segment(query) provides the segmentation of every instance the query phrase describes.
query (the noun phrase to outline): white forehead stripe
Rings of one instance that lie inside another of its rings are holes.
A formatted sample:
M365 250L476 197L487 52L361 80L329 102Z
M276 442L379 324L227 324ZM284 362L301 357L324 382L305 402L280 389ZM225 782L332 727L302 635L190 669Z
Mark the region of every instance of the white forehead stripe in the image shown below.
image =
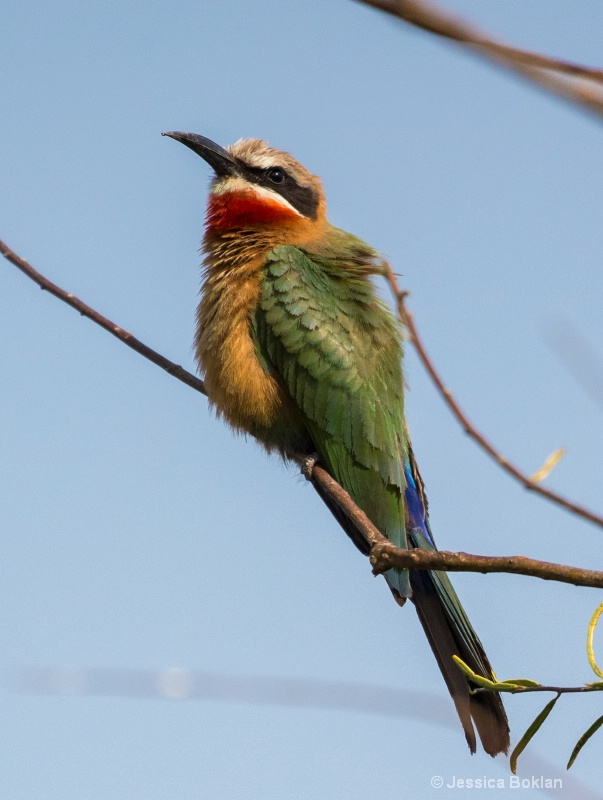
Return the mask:
M271 203L280 205L294 213L298 216L302 216L299 211L277 192L265 187L260 186L247 181L239 177L231 177L217 181L211 188L212 195L222 195L234 192L251 192L260 197L269 199Z
M250 166L262 169L265 169L276 166L280 166L277 159L273 156L265 154L251 152L245 153L244 162Z
M270 153L264 142L257 140L247 140L239 139L235 144L227 148L228 152L240 159L249 166L261 169L266 169L276 166L283 166L280 162L280 154L276 153Z

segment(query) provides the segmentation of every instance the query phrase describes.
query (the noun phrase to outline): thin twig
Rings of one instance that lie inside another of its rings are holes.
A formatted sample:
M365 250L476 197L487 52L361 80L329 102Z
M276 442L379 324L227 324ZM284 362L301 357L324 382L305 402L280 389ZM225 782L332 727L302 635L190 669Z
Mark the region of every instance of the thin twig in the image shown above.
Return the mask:
M523 687L519 686L505 691L510 694L516 694L546 692L558 693L559 695L573 693L585 693L601 691L603 687L592 684L587 684L583 686L573 687L563 687L543 685ZM498 691L482 687L478 687L471 691L475 694L491 691Z
M517 480L528 490L538 494L598 526L603 527L603 517L596 513L531 480L529 476L512 463L495 448L492 444L473 424L461 408L450 390L444 383L427 352L416 327L413 316L404 303L408 292L401 291L390 265L385 263L386 278L396 301L399 317L407 329L412 343L425 369L450 410L464 430L496 463Z
M72 294L57 286L36 270L24 259L19 256L0 239L0 253L44 290L49 292L110 333L132 349L187 385L201 393L206 394L203 381L179 365L175 364L140 341L127 331L120 327Z
M312 482L318 484L342 510L354 524L371 548L371 562L375 573L383 572L392 567L422 569L435 569L449 571L504 572L527 575L585 586L603 587L603 573L539 561L519 556L511 557L490 557L442 551L404 550L395 547L384 537L342 487L318 463L312 467ZM171 375L197 391L205 394L204 384L198 378L154 351L132 335L71 294L54 284L8 247L4 242L0 241L0 253L43 289L49 292L75 309L143 356L159 366Z
M595 84L603 84L603 70L589 67L505 45L430 3L419 0L360 0L360 1L424 30L460 44L485 58L518 74L522 77L567 100L575 103L603 117L603 94Z
M603 689L603 684L599 683L594 683L575 687L565 687L539 684L532 686L524 686L518 685L512 688L511 687L501 690L500 687L487 687L481 686L473 688L471 693L476 694L495 691L503 691L509 694L516 694L550 692L560 695L572 693L580 693L601 692Z
M591 570L542 561L522 556L484 556L460 552L438 551L429 551L418 549L408 550L399 548L387 541L377 542L372 546L370 558L374 574L381 574L391 568L434 570L458 572L503 573L523 575L580 586L596 588L603 588L603 571Z

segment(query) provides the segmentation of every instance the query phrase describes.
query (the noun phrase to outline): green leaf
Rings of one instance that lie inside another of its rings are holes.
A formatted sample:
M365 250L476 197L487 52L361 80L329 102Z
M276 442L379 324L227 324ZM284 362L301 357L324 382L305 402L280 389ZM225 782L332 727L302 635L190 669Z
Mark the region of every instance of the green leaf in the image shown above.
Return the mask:
M512 691L523 688L537 687L542 685L539 683L529 679L518 679L506 680L501 682L489 679L477 674L461 659L454 654L452 657L454 661L461 670L472 682L481 687L493 691Z
M601 603L594 612L588 626L586 647L587 649L587 655L590 666L598 677L603 678L603 672L596 662L593 641L595 631L599 618L603 612L603 603Z
M573 764L582 748L592 736L603 724L603 715L596 720L580 738L574 748L567 765L566 769L569 770Z
M528 688L534 688L539 687L543 684L530 679L521 679L508 679L503 681L501 685L511 685L519 687Z
M559 694L549 702L538 715L526 731L514 749L510 757L510 767L513 774L516 774L517 762L519 756L523 751L547 718L552 710L554 706L559 699Z
M454 661L464 674L465 673L473 683L483 688L493 689L495 685L494 681L488 679L475 673L464 661L454 654L452 657Z

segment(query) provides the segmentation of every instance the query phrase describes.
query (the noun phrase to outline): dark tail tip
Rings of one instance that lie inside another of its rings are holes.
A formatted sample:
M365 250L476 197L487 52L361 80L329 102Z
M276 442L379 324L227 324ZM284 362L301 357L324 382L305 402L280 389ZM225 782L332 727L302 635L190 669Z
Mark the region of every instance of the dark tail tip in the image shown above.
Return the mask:
M482 645L470 624L446 575L419 571L411 571L412 598L420 620L454 703L472 754L476 751L476 728L484 750L491 756L508 753L510 743L510 732L507 718L500 694L493 692L470 693L470 686L466 677L454 662L452 656L457 655L475 672L489 679L493 679L493 672Z

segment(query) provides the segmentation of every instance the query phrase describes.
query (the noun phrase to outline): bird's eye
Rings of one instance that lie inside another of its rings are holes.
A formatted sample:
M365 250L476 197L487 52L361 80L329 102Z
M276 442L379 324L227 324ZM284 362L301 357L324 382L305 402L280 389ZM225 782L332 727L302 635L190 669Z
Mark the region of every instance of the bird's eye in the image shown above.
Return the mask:
M286 173L281 167L275 167L268 170L266 174L270 181L276 184L281 184L284 182Z

